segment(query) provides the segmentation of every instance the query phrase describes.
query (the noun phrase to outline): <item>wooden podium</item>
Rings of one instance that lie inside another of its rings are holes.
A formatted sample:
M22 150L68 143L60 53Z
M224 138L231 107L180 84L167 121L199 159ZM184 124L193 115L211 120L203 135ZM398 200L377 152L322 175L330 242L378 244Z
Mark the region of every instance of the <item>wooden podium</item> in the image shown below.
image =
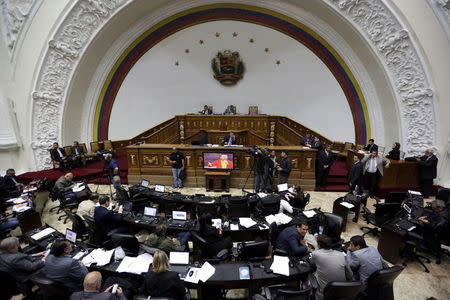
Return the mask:
M230 172L210 171L205 171L205 182L206 190L209 191L213 190L215 192L220 192L224 191L229 192L230 184Z

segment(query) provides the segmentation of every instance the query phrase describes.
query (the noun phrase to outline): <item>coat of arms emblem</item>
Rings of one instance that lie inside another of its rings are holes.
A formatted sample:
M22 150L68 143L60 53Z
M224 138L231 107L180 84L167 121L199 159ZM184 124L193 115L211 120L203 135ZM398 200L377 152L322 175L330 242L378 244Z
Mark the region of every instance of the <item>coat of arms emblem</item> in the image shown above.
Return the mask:
M212 67L214 74L214 78L219 81L222 85L229 86L235 85L243 76L244 70L244 63L240 60L238 52L233 52L229 50L226 50L222 52L218 52L215 58L212 59Z

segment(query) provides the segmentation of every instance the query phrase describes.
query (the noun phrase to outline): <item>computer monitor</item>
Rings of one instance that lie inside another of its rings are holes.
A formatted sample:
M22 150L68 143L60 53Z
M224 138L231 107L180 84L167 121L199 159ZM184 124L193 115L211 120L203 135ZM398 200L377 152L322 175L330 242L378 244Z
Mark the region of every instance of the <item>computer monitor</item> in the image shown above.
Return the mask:
M204 163L203 167L204 169L213 170L233 170L234 168L234 154L232 153L207 152L204 152L203 155L203 163Z
M156 208L152 207L145 207L144 210L144 215L147 216L156 216L157 210Z
M77 234L71 230L70 229L66 229L65 236L65 238L69 241L73 243L76 243Z
M172 218L175 220L187 220L187 213L184 211L172 211Z
M288 189L288 184L286 183L282 183L284 184L278 184L277 186L278 192L287 191Z
M189 263L189 252L170 252L169 255L169 263L172 265L188 265Z
M140 183L140 187L141 186L148 188L150 183L151 182L145 179L142 179Z
M160 192L164 193L165 191L165 186L163 185L156 184L155 186L155 190L156 192Z

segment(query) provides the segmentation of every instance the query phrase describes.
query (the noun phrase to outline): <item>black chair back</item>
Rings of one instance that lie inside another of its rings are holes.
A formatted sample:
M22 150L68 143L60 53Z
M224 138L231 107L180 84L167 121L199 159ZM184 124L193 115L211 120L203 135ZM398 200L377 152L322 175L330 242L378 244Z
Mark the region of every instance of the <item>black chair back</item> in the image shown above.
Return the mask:
M407 197L409 195L405 192L391 192L386 196L385 201L385 203L397 203L401 204Z
M52 280L47 278L43 272L39 272L38 274L34 274L30 276L30 280L42 290L39 292L43 294L43 299L48 300L67 300L70 298L71 292L69 291L63 286Z
M369 300L375 300L379 299L388 300L394 300L393 287L394 281L404 269L402 266L394 266L389 268L383 269L376 271L368 277L367 284L366 293Z
M280 200L278 199L271 199L274 201L265 201L260 203L260 205L258 205L259 211L259 215L262 216L266 216L278 213L280 208Z
M120 246L124 250L127 255L136 256L139 254L139 242L135 236L134 235L117 233L114 233L110 235L111 239L114 244L115 248Z
M446 204L447 205L449 205L450 201L450 188L439 188L437 193L436 198L437 199L443 200Z
M233 197L230 197L228 203L228 214L230 219L237 219L240 217L249 217L250 215L250 211L247 200L246 198L239 198L233 199Z
M260 259L264 259L268 253L269 243L267 240L263 240L265 241L251 242L243 243L243 247L240 254L241 258L241 259L245 260Z
M215 204L197 204L196 207L196 213L198 220L202 215L207 214L212 214L210 215L214 218L220 217L219 216L218 206Z
M0 299L10 299L11 297L20 293L16 280L12 277L10 273L5 273L7 272L0 271L0 283L1 281L3 287L2 290L1 294Z
M151 202L148 198L139 198L137 199L131 199L130 201L132 204L132 210L136 212L142 212L144 211L144 207L149 206L150 206Z
M118 204L122 204L122 202L126 201L130 201L130 197L127 191L122 187L117 187L116 190L116 195L115 199L120 203Z
M94 246L99 247L101 247L102 243L107 240L107 236L106 235L100 227L95 224L94 218L91 217L87 215L83 215L83 217L86 223L88 231L89 231L89 243Z
M71 221L72 223L72 231L74 231L77 235L77 237L81 237L83 235L88 232L86 225L83 220L80 216L73 212L69 209L65 209L64 211L65 213Z
M359 281L350 281L340 282L334 281L336 282L330 282L325 286L323 294L324 295L323 300L353 300L357 299L359 294L364 291L365 287L363 283Z
M335 244L340 244L341 236L343 225L343 218L340 216L330 213L325 212L324 214L323 212L325 219L326 217L326 225L324 230L324 234L328 235L330 238L333 244L333 249L335 246Z
M381 226L388 221L394 218L399 211L400 209L400 203L382 203L378 204L375 204L375 214L374 212L376 226L380 227Z

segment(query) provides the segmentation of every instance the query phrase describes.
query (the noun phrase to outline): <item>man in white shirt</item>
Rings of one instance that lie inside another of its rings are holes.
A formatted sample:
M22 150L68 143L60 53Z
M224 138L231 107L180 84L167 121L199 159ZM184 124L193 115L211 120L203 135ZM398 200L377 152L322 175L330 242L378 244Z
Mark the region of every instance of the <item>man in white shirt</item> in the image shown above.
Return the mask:
M373 151L369 154L366 154L361 161L362 164L364 164L363 173L363 177L364 185L365 189L369 191L369 197L374 197L375 193L376 185L378 177L383 176L383 165L387 168L389 167L390 161L389 159L379 157L377 151Z
M90 199L85 200L80 203L79 205L76 213L84 220L84 215L91 216L89 217L94 217L94 212L95 208L97 205L99 197L99 194L93 192L90 198Z

